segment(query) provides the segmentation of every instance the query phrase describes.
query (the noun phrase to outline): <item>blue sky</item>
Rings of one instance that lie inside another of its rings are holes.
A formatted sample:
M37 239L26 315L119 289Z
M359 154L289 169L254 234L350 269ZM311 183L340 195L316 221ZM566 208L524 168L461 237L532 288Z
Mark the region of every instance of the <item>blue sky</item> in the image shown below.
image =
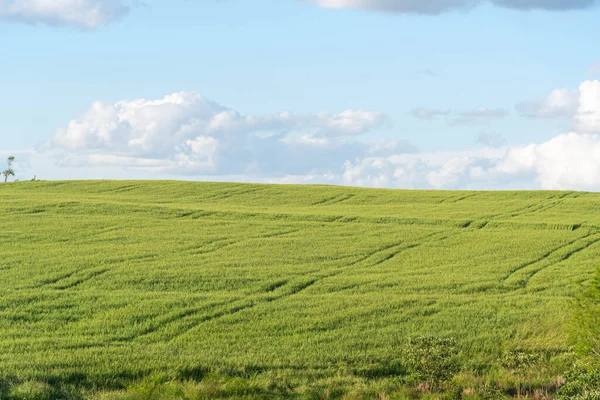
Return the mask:
M462 188L600 189L600 74L598 45L600 9L593 1L530 0L482 1L472 8L437 12L461 0L373 0L169 1L147 0L142 6L119 0L66 0L59 4L46 0L0 0L0 45L2 49L1 155L16 154L18 178L27 179L36 174L44 179L129 178L229 180L447 189ZM224 111L231 112L225 125L216 126ZM173 97L157 105L166 96L185 92L194 96Z

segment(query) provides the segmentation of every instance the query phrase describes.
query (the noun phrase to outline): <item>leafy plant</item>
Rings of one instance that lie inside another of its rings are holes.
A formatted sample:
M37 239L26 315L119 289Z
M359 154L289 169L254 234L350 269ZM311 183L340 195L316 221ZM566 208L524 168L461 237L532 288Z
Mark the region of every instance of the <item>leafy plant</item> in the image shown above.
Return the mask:
M600 370L591 367L578 364L566 375L566 384L558 391L559 400L595 400L600 399Z
M425 383L429 389L433 391L439 389L440 385L450 380L454 375L460 371L460 366L458 360L458 352L456 342L453 338L442 338L427 336L420 336L409 339L407 348L405 353L406 361L410 373L414 380L420 383Z
M510 351L506 353L501 361L501 365L505 368L515 371L524 371L533 367L539 363L541 358L540 354L531 352L523 351Z

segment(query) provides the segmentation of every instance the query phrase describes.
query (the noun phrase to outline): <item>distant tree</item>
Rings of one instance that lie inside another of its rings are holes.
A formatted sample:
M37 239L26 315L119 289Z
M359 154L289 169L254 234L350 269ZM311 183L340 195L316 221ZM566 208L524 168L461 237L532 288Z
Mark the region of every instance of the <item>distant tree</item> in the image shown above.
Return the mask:
M12 165L15 159L15 157L13 156L9 156L7 160L7 162L8 168L2 172L2 176L3 174L5 178L4 180L5 184L7 182L9 177L11 176L15 176L15 173L13 169L12 170Z

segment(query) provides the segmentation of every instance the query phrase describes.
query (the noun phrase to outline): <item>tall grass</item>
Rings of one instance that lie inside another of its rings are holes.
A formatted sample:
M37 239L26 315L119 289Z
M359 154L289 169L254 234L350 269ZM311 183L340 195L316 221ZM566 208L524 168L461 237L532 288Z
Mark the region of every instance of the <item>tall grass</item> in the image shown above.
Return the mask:
M592 278L600 251L599 195L573 192L448 192L375 190L321 186L287 186L209 183L88 181L84 182L25 182L0 186L0 228L0 373L5 397L34 396L125 398L153 398L144 391L154 387L159 396L257 398L372 398L376 396L434 396L412 379L405 353L410 339L419 336L454 340L460 372L440 383L440 390L467 398L555 392L573 359L568 337L571 300L581 284ZM506 362L516 354L535 354L535 364Z

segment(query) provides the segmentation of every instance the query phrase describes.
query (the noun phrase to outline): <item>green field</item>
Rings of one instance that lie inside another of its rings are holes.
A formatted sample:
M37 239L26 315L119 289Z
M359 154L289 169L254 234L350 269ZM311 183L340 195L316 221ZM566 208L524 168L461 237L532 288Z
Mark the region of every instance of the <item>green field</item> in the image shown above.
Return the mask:
M409 339L420 335L456 339L461 370L452 381L466 388L502 380L507 388L525 384L548 393L572 360L568 338L571 299L596 270L600 253L600 194L571 192L465 192L382 190L321 186L293 186L178 182L89 181L83 182L24 182L0 185L0 386L0 398L62 397L137 398L251 398L413 398L402 356ZM533 354L537 358L532 369L504 362L514 354ZM157 388L154 394L145 391L149 385Z

